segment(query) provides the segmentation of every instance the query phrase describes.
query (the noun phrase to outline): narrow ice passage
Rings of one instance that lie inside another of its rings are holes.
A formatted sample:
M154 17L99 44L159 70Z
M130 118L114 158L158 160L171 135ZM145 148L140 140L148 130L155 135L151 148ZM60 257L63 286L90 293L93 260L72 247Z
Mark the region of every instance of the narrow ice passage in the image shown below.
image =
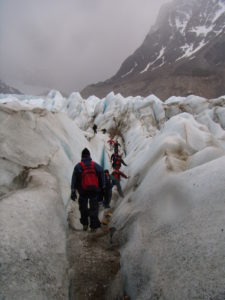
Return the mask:
M123 299L124 292L120 270L120 257L117 244L113 244L110 235L110 229L108 225L112 213L112 209L105 209L100 205L99 214L100 221L106 220L101 229L97 233L83 232L82 227L78 222L74 222L78 214L78 205L75 203L69 213L69 220L70 228L68 244L68 248L70 268L70 283L69 294L71 300L76 299L82 300L95 299L103 300L108 299ZM102 148L102 152L96 151L101 154L98 163L100 163L103 168L111 170L110 159L111 154L107 146L108 134L104 134L98 133L90 140L90 144L93 148L98 143L98 149ZM118 197L115 192L113 202L117 196ZM114 289L110 288L114 282Z

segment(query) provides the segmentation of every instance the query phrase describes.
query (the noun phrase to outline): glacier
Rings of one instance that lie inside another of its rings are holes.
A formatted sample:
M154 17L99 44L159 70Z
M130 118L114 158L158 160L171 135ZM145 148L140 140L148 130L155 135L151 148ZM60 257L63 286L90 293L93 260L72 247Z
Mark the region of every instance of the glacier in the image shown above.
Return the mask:
M110 133L115 133L123 147L124 157L129 167L121 169L129 176L129 180L121 183L126 197L122 200L114 190L114 212L110 226L115 229L112 242L119 244L121 259L121 273L124 289L131 299L164 299L168 300L195 299L224 299L225 295L224 285L225 211L224 185L225 177L225 95L215 99L207 99L193 95L186 97L171 97L164 102L153 95L146 97L124 97L119 94L110 93L103 99L92 96L84 100L79 93L73 93L67 99L57 91L52 91L45 97L37 97L26 95L0 95L0 158L1 162L0 177L0 299L68 299L69 276L66 244L67 240L67 215L72 206L75 211L73 218L73 227L80 229L78 205L70 202L70 181L74 165L80 160L80 153L84 147L89 147L93 159L100 163L104 152L104 165L109 166L110 151L107 142ZM95 122L99 130L97 135L93 134L92 127ZM107 129L107 135L101 134L101 129Z

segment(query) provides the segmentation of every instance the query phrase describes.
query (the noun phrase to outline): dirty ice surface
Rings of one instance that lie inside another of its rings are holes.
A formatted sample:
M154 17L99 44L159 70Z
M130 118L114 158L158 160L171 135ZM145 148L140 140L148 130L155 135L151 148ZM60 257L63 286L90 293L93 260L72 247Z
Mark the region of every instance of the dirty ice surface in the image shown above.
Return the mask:
M110 93L105 99L99 99L93 96L85 100L78 93L74 93L67 99L62 97L59 92L53 91L45 98L11 95L0 95L0 158L1 162L0 177L0 298L13 299L29 299L36 297L42 299L66 299L68 289L66 243L66 212L69 205L70 181L74 164L79 161L81 151L85 146L90 149L93 158L101 164L102 153L108 146L102 134L93 137L92 127L95 122L99 131L104 128L109 132L115 132L121 136L125 145L124 158L128 165L123 171L130 176L130 180L121 182L126 197L117 201L112 221L110 226L115 228L113 239L120 242L121 268L125 290L131 299L178 299L225 299L224 283L225 271L225 200L224 193L225 171L225 98L207 99L195 96L181 97L171 97L165 103L155 96L126 98Z

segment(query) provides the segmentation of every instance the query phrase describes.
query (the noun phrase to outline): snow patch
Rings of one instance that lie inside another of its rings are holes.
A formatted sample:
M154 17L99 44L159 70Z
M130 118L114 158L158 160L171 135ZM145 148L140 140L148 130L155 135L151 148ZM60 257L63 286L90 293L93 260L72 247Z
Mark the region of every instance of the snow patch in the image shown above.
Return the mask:
M149 67L155 64L155 62L159 60L164 54L166 49L166 47L162 47L156 59L152 62L148 63L146 67L141 72L140 70L140 74L144 73L144 72L148 71ZM164 63L164 59L163 61L160 65L153 69L155 69L161 67L165 62Z
M127 76L133 72L134 68L133 66L130 71L129 71L123 75L121 75L121 78L123 78Z
M212 32L212 31L214 27L214 25L212 25L208 27L207 27L203 25L204 26L197 26L189 30L189 32L192 32L196 34L196 36L202 36L206 37L208 34L208 33Z
M225 12L225 5L224 1L220 0L218 4L219 5L219 9L215 15L213 20L212 21L214 24Z
M205 46L208 43L204 40L201 40L198 46L194 48L194 44L193 43L189 45L187 44L186 44L180 48L185 52L182 56L181 56L176 59L176 61L178 61L182 59L182 58L189 57L191 56Z

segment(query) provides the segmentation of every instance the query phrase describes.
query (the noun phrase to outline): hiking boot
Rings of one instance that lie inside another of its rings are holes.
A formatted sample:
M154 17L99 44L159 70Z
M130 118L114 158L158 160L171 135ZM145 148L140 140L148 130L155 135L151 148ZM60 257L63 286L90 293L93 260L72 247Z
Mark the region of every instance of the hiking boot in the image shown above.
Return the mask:
M99 224L99 226L95 228L91 228L91 232L99 232L97 231L101 228L101 224Z
M109 223L109 221L107 220L103 220L101 223L104 225L108 225Z
M87 231L88 229L88 225L83 225L83 231Z

